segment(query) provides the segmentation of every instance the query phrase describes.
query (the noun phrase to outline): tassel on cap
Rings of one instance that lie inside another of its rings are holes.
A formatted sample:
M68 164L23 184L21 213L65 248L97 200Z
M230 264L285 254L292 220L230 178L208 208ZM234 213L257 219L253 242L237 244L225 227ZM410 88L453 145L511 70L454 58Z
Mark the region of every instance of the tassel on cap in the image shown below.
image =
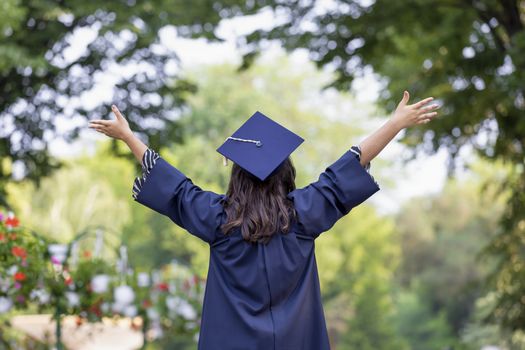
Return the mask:
M228 164L228 160L223 154L223 166L227 166Z

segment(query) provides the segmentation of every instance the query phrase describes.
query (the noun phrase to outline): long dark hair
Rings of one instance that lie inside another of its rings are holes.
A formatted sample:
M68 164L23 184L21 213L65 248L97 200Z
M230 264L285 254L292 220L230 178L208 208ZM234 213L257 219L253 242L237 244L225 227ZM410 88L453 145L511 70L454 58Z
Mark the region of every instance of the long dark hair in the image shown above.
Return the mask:
M226 221L221 227L222 233L229 234L235 227L240 227L244 240L254 243L259 242L268 243L273 235L278 232L286 233L290 230L293 220L297 217L292 201L287 198L287 194L295 189L295 181L296 171L289 156L264 182L260 180L234 163L232 167L230 180L224 206L227 217Z

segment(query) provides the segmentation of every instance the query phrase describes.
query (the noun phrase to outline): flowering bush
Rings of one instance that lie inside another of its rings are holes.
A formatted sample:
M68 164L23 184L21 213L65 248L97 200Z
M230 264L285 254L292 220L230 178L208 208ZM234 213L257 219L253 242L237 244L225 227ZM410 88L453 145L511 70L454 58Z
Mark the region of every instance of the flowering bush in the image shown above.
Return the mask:
M167 329L180 335L184 334L194 336L198 333L203 293L203 280L194 275L189 269L175 262L153 272L138 272L128 267L127 255L125 247L120 247L120 258L112 265L86 249L80 254L73 247L79 248L76 241L71 244L48 244L42 239L21 227L18 219L11 213L6 216L0 214L0 315L14 309L22 309L34 304L41 310L53 311L56 316L65 315L78 315L78 323L98 321L105 317L141 317L142 323L133 323L134 327L140 327L144 332L148 331L155 338L161 337Z
M46 249L45 242L39 239L19 226L19 221L11 212L7 215L0 213L0 314L4 313L14 308L25 308L30 300L36 297L35 291L41 287L43 281L41 277L41 270L43 265L44 253Z
M154 337L161 337L167 329L178 334L189 334L194 335L198 333L204 287L203 280L193 273L187 268L174 262L165 266L160 270L149 274L143 272L132 274L128 279L128 283L136 293L131 309L144 320L146 327L151 328Z

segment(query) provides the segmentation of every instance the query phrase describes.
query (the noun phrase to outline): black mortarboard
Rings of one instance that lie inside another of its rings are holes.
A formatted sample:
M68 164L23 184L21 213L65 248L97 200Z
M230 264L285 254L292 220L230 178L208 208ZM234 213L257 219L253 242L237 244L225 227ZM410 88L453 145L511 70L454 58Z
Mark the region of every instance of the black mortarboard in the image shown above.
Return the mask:
M281 163L305 140L260 112L257 111L216 150L226 158L233 161L242 168L263 181L277 169Z

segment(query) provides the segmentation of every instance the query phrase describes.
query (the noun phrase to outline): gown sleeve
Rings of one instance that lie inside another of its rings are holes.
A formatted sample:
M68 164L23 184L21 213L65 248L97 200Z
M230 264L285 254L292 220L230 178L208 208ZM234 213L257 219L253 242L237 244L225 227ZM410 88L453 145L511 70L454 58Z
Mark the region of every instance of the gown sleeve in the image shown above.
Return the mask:
M206 191L197 186L179 170L171 165L156 153L148 149L143 158L143 176L135 179L133 186L133 196L136 201L159 213L168 217L175 223L192 234L211 244L215 240L216 234L220 227L223 210L221 201L224 196L210 191Z
M133 185L132 194L133 198L136 200L139 192L142 187L142 185L145 181L147 176L155 164L156 160L160 158L159 154L152 150L148 148L144 154L142 158L141 166L142 168L142 176L136 177Z
M304 187L290 192L287 196L294 202L299 224L305 233L315 238L332 227L339 219L349 213L351 209L362 203L380 189L377 183L369 173L370 163L363 167L360 163L361 149L357 146L353 146L337 160L322 172L318 180Z

